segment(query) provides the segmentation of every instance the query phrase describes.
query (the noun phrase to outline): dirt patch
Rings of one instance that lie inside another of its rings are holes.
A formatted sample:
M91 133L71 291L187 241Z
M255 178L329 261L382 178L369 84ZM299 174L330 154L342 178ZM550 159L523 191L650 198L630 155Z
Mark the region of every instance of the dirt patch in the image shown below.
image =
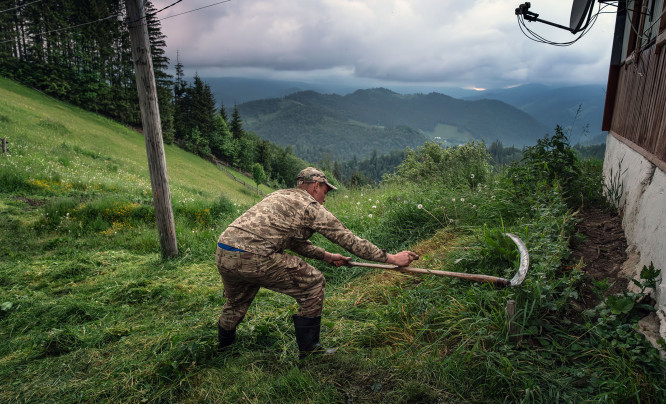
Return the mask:
M36 207L45 205L46 201L44 200L34 199L20 196L16 198L16 199L25 203L26 203L32 207Z
M579 236L573 237L571 245L572 253L570 262L573 266L583 260L583 269L593 280L600 280L607 279L611 287L603 294L607 296L622 292L627 289L629 281L622 273L623 264L627 259L627 243L622 226L622 220L617 214L601 209L589 208L579 213L579 222L576 226L576 230ZM584 298L586 307L594 307L600 300L591 289L585 292Z

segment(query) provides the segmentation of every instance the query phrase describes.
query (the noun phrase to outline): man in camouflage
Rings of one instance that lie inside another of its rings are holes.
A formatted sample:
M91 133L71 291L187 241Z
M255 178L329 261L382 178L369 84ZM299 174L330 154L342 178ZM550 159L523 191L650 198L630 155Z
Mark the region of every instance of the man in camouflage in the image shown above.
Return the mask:
M312 353L321 354L333 353L336 349L325 349L319 344L320 324L325 288L325 279L322 273L299 257L283 253L286 248L306 257L322 260L339 268L352 258L329 252L311 243L309 239L316 231L360 258L403 266L409 265L418 256L409 250L394 254L388 254L367 240L357 237L323 206L326 193L337 188L329 183L325 174L311 166L297 174L297 188L280 190L270 194L234 221L219 237L216 255L216 263L222 278L226 300L218 321L219 349L225 348L236 341L236 326L241 322L260 287L264 287L293 297L298 302L298 312L293 317L300 359Z

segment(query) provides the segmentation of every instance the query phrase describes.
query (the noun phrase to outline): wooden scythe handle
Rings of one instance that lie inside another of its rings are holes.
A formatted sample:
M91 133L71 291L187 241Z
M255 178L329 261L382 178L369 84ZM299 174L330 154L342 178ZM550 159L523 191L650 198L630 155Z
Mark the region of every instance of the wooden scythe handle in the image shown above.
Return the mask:
M399 267L395 265L366 263L356 262L351 261L346 264L349 266L354 266L392 270L405 273L411 273L428 274L466 279L478 282L484 282L491 283L499 287L504 287L509 286L510 281L504 278L487 275L444 271L440 270L434 270L411 267Z

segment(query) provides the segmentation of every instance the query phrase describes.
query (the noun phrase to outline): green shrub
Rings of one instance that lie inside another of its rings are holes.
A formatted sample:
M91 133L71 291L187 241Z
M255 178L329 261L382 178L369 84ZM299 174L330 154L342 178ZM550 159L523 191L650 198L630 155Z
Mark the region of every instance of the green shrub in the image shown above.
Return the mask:
M588 161L580 159L577 151L569 145L569 141L559 124L555 129L555 134L551 137L545 137L538 140L536 145L525 148L521 161L512 163L507 172L519 194L523 197L529 197L543 187L561 187L564 199L571 208L577 208L587 200L597 203L602 200L600 187L603 182L601 175L601 164L597 161Z
M386 181L404 181L418 183L435 183L443 186L454 187L462 185L473 188L478 184L486 182L491 172L490 157L485 146L482 142L471 142L460 146L444 148L439 144L428 142L415 150L409 149L404 161L397 169L395 175L386 177Z
M236 207L233 202L232 202L227 198L221 195L212 205L210 208L211 214L214 218L218 219L226 215L234 213L236 209Z

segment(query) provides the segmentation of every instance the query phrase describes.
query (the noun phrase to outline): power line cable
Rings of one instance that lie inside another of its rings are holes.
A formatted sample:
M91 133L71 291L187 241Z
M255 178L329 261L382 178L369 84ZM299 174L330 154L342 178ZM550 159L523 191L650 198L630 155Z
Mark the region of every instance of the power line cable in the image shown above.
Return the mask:
M120 17L124 14L121 13L117 13L100 19L76 25L39 33L41 35L45 35L58 32L72 29L100 22L113 18ZM157 20L161 21L165 19L171 18L196 11L214 6L232 1L230 0L225 0L205 6L167 17ZM173 3L151 14L154 15L167 9L181 2L183 0L178 0ZM10 43L16 41L13 39L0 42L0 44ZM137 19L132 21L126 21L127 24L138 21L142 18ZM142 7L144 7L148 0L144 0ZM24 6L33 3L28 3L22 6ZM43 1L41 0L37 0L33 2Z
M0 14L5 12L10 11L24 7L28 5L42 1L43 0L36 0L29 3L24 4L8 9L0 11Z
M118 13L100 19L80 24L53 30L44 32L39 32L38 35L45 35L58 32L72 29L97 23L113 18L118 17L122 15L122 13ZM7 40L0 43L1 44L10 42L14 42L14 39Z
M184 0L177 0L177 1L159 10L154 13L155 14L159 13L173 6L174 6Z
M222 1L205 6L188 11L170 16L160 19L160 21L171 18L186 14L203 9L221 4L226 3L232 1L230 0L226 0Z
M169 5L164 7L161 9L154 12L150 13L151 15L155 15L177 4L181 2L183 0L178 0L173 3ZM127 25L138 21L147 17L147 15L143 17L141 17L137 16L136 19L135 19L131 21L127 21ZM139 15L140 15L144 8L147 1L148 0L145 0L143 4L139 13Z

